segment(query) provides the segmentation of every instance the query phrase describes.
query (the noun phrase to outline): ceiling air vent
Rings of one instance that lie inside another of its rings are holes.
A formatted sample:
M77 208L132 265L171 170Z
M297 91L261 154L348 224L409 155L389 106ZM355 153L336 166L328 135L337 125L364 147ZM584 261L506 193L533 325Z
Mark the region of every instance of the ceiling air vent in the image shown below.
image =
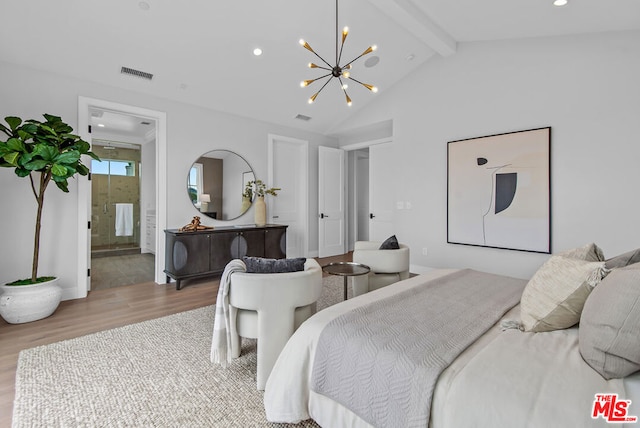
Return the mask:
M295 120L296 119L304 121L309 121L311 118L312 117L301 114L298 114L295 116Z
M121 74L124 74L136 77L142 78L148 80L152 80L153 76L153 74L147 72L141 71L126 67L121 67Z

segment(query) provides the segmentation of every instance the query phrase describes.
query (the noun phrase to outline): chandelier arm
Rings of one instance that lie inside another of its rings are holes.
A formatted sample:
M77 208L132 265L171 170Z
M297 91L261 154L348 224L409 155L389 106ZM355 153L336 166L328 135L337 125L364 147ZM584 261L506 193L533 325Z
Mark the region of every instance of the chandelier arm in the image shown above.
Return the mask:
M320 89L317 91L316 96L323 90L332 79L332 77L329 77Z
M371 51L368 52L366 51L364 52L349 62L340 68L345 68L356 61L360 58L367 54L371 52Z
M318 69L326 70L332 72L332 68L329 68L315 65L317 66L313 68L320 68Z
M358 83L365 87L367 87L365 86L367 85L362 82L350 76L349 79Z
M351 106L351 100L346 91L345 85L343 83L340 77L338 77L338 80L340 84L341 89L342 89L347 101L347 105Z
M338 34L339 30L338 19L338 0L336 0L336 15L335 13L336 19L336 63L335 61L336 66L339 66L338 46Z
M331 74L333 73L329 73L314 79L309 82L312 83L325 77L333 75Z

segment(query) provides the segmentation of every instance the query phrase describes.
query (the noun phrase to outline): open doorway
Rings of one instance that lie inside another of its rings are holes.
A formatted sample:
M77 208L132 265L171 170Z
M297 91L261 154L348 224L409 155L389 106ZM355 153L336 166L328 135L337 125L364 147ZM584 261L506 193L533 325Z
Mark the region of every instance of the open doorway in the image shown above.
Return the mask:
M155 172L155 121L133 115L90 108L92 151L100 157L101 161L91 160L91 231L90 235L91 261L91 290L96 290L153 281L155 270L155 197L156 193Z

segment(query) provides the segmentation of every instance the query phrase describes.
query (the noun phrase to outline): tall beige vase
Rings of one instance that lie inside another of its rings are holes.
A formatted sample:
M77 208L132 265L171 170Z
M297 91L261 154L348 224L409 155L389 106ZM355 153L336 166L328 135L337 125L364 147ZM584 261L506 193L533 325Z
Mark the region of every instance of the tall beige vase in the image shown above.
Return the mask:
M255 203L255 225L262 226L266 224L266 204L263 196L257 196Z

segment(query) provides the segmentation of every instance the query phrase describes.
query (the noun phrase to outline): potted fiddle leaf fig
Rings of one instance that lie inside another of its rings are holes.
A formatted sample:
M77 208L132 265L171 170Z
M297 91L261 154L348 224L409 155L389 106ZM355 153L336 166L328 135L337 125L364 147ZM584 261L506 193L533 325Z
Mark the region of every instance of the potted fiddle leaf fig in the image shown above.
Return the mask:
M34 237L31 277L0 285L0 315L9 323L23 323L45 318L54 312L61 300L61 289L57 284L58 279L52 276L38 277L38 267L40 247L40 236L45 192L50 184L54 183L63 192L68 193L68 180L77 174L87 175L90 169L82 163L81 156L88 155L94 159L100 159L90 151L90 144L74 134L71 126L62 121L60 117L44 114L44 122L32 119L24 121L17 117L5 117L6 124L0 123L0 132L6 135L5 141L0 141L0 166L14 169L15 174L19 177L29 179L31 191L35 199L37 208Z

